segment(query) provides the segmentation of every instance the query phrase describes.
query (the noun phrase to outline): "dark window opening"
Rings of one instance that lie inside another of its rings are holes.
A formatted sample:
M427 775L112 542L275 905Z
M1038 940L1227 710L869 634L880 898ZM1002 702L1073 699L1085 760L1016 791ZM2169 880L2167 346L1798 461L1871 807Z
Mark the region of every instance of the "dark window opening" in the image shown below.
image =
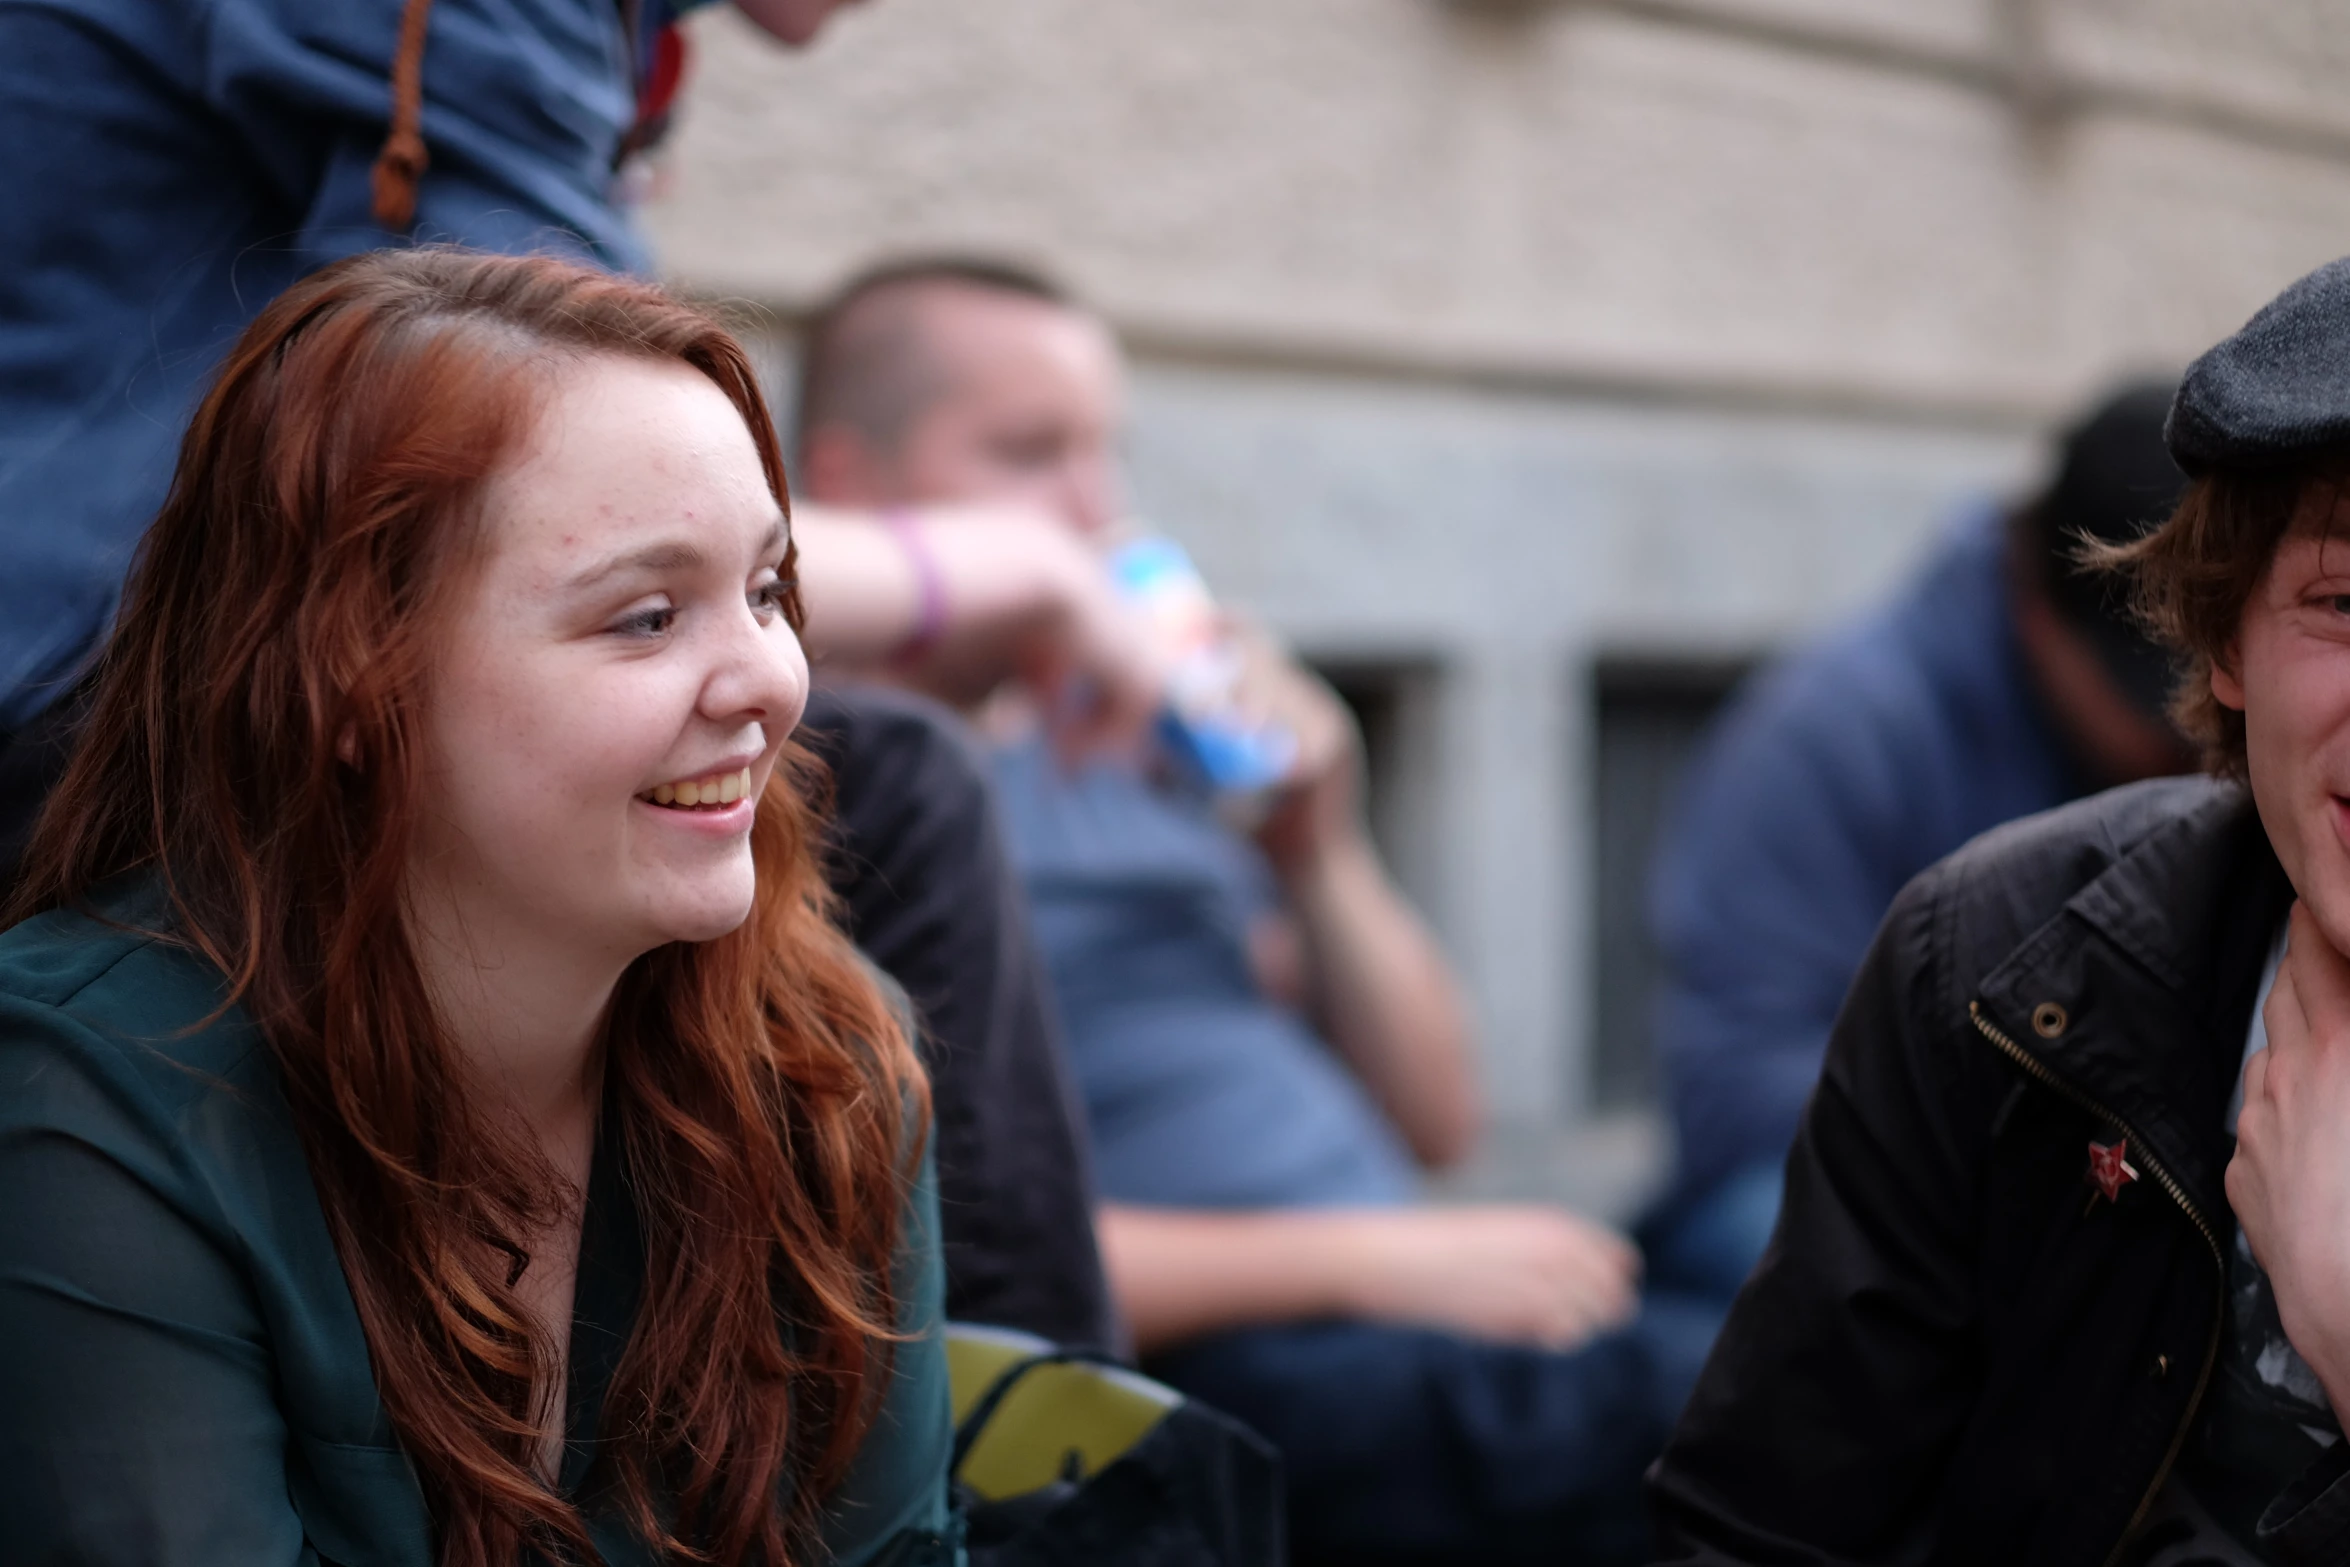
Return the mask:
M1596 662L1595 813L1595 1026L1589 1097L1596 1108L1609 1109L1650 1104L1659 1092L1650 1023L1660 964L1646 916L1649 869L1682 774L1728 695L1756 663L1750 658L1675 658L1604 656Z
M1439 887L1437 795L1440 758L1437 709L1440 674L1432 659L1312 657L1306 662L1332 687L1352 713L1362 733L1365 753L1364 803L1373 842L1401 889L1423 913L1431 913Z

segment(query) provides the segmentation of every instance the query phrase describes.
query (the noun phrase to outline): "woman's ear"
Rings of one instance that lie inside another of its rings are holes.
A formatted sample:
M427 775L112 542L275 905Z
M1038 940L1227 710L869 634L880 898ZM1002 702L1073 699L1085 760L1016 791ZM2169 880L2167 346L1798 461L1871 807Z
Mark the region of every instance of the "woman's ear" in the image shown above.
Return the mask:
M360 767L358 742L355 725L347 722L339 732L335 747L337 758L346 766L356 770Z
M2232 667L2238 660L2237 648L2232 644L2224 652L2224 656L2212 659L2209 676L2209 687L2215 700L2232 711L2242 712L2246 706L2242 684Z

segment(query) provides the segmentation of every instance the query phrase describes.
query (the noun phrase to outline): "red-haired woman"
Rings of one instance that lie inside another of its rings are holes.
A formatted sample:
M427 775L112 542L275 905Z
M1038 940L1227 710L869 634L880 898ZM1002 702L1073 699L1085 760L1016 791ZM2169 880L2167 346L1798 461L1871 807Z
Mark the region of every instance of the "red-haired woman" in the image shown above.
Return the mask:
M952 1561L944 1473L949 1441L921 1077L877 981L828 922L790 735L806 694L779 457L750 365L721 327L645 285L558 263L425 250L358 257L297 284L249 327L196 416L103 663L84 739L35 836L0 969L0 1563L363 1563L504 1567L524 1561Z

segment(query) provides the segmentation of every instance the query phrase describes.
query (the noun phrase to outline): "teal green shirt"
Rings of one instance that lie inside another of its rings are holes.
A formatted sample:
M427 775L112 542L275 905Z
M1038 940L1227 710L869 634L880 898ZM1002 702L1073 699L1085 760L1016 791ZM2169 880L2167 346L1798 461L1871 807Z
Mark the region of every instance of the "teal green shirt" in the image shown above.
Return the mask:
M267 1046L241 1009L198 1028L221 999L220 974L186 951L79 915L52 911L0 934L0 1566L67 1561L98 1567L216 1564L432 1567L426 1505L373 1384L368 1348ZM837 1563L932 1567L960 1561L945 1490L951 1431L940 1323L942 1292L934 1193L927 1167L913 1196L901 1269L906 1332L876 1424L825 1521ZM599 1156L588 1199L574 1321L564 1486L576 1489L594 1455L595 1415L634 1314L643 1257L619 1161ZM610 1567L648 1567L653 1551L590 1506L595 1538Z

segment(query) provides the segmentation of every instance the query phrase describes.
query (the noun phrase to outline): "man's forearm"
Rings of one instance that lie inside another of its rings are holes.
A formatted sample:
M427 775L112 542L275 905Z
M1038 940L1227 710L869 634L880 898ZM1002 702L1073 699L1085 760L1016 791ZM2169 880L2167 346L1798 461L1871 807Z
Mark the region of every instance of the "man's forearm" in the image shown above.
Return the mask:
M1352 1281L1362 1272L1362 1238L1354 1214L1329 1210L1228 1213L1106 1205L1099 1213L1097 1229L1106 1271L1139 1350L1145 1354L1225 1329L1345 1315L1354 1308Z
M958 705L981 697L1014 672L1030 641L1069 613L1079 575L1094 569L1080 547L1045 524L993 514L957 514L948 519L911 515L902 527L883 526L870 514L802 505L793 519L811 655L855 672L881 671ZM925 628L932 638L920 663L910 666L898 661Z
M1426 1166L1441 1167L1465 1157L1477 1139L1482 1113L1465 1006L1449 964L1422 921L1395 889L1368 843L1357 835L1330 845L1287 877L1284 885L1304 938L1315 1008L1324 1030Z
M807 612L806 636L811 657L856 667L878 664L908 642L920 624L923 589L919 571L903 543L859 513L844 513L803 503L794 507L793 527L802 600Z
M1628 1318L1636 1304L1637 1253L1621 1237L1564 1211L1539 1205L1477 1205L1454 1208L1407 1206L1236 1213L1108 1206L1099 1217L1098 1234L1113 1289L1145 1353L1217 1331L1337 1318L1408 1324L1494 1341L1564 1349Z

